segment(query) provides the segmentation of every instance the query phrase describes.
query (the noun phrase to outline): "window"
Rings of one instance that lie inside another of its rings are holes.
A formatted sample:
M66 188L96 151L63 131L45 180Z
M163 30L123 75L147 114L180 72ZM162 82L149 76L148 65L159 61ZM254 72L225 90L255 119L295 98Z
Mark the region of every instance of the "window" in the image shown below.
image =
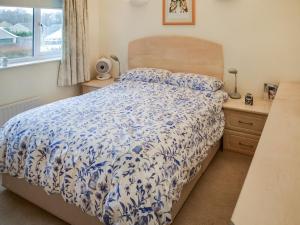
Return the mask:
M61 57L62 43L62 34L63 14L62 9L24 8L26 7L8 7L0 6L0 58L4 58L8 60L8 64L10 64Z

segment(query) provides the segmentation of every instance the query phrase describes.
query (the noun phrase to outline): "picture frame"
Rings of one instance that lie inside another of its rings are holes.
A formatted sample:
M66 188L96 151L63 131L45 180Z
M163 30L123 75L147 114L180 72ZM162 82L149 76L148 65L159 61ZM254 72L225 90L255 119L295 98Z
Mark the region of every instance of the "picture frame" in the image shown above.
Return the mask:
M264 100L268 100L270 101L274 100L278 89L278 85L276 84L268 83L264 83Z
M195 25L195 19L196 11L195 13L196 5L195 7L196 1L194 0L162 0L163 6L163 25Z

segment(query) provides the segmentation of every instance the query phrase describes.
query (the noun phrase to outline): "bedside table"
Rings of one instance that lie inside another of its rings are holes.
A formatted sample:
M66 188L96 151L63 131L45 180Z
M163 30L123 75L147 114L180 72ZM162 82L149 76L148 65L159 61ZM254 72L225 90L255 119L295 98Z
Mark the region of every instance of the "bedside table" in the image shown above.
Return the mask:
M115 82L113 78L105 80L92 80L88 82L81 84L81 94L85 94L99 89L112 84Z
M271 106L272 102L266 100L255 98L253 106L245 105L244 98L236 100L234 99L229 99L223 106L224 111L225 115L225 128L223 140L223 146L224 150L232 151L241 153L253 156L257 146L263 129L269 113Z

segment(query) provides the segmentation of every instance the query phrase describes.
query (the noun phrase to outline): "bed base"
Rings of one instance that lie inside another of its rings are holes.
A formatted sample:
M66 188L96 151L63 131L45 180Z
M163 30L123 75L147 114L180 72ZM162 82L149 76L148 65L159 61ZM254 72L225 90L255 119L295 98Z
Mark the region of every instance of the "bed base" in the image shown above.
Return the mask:
M68 204L63 200L61 196L56 194L52 195L47 195L45 191L40 187L34 186L30 184L23 179L19 179L8 175L3 173L3 186L12 192L45 210L57 217L70 224L75 225L103 225L97 218L89 215L85 213L78 207L74 205ZM218 142L209 150L209 154L202 164L202 168L194 179L189 183L185 185L182 191L181 196L178 202L174 203L172 211L173 219L174 219L182 207L191 192L201 176L205 171L220 147L220 142Z

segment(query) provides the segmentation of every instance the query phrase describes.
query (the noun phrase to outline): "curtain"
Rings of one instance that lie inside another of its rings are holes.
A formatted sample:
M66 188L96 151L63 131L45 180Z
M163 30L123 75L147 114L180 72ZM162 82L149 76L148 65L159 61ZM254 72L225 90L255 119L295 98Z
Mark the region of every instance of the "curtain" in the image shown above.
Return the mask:
M88 25L88 6L86 0L64 0L64 12L63 45L63 49L62 60L60 64L58 79L58 86L70 86L90 80L90 75L88 61L87 43Z

